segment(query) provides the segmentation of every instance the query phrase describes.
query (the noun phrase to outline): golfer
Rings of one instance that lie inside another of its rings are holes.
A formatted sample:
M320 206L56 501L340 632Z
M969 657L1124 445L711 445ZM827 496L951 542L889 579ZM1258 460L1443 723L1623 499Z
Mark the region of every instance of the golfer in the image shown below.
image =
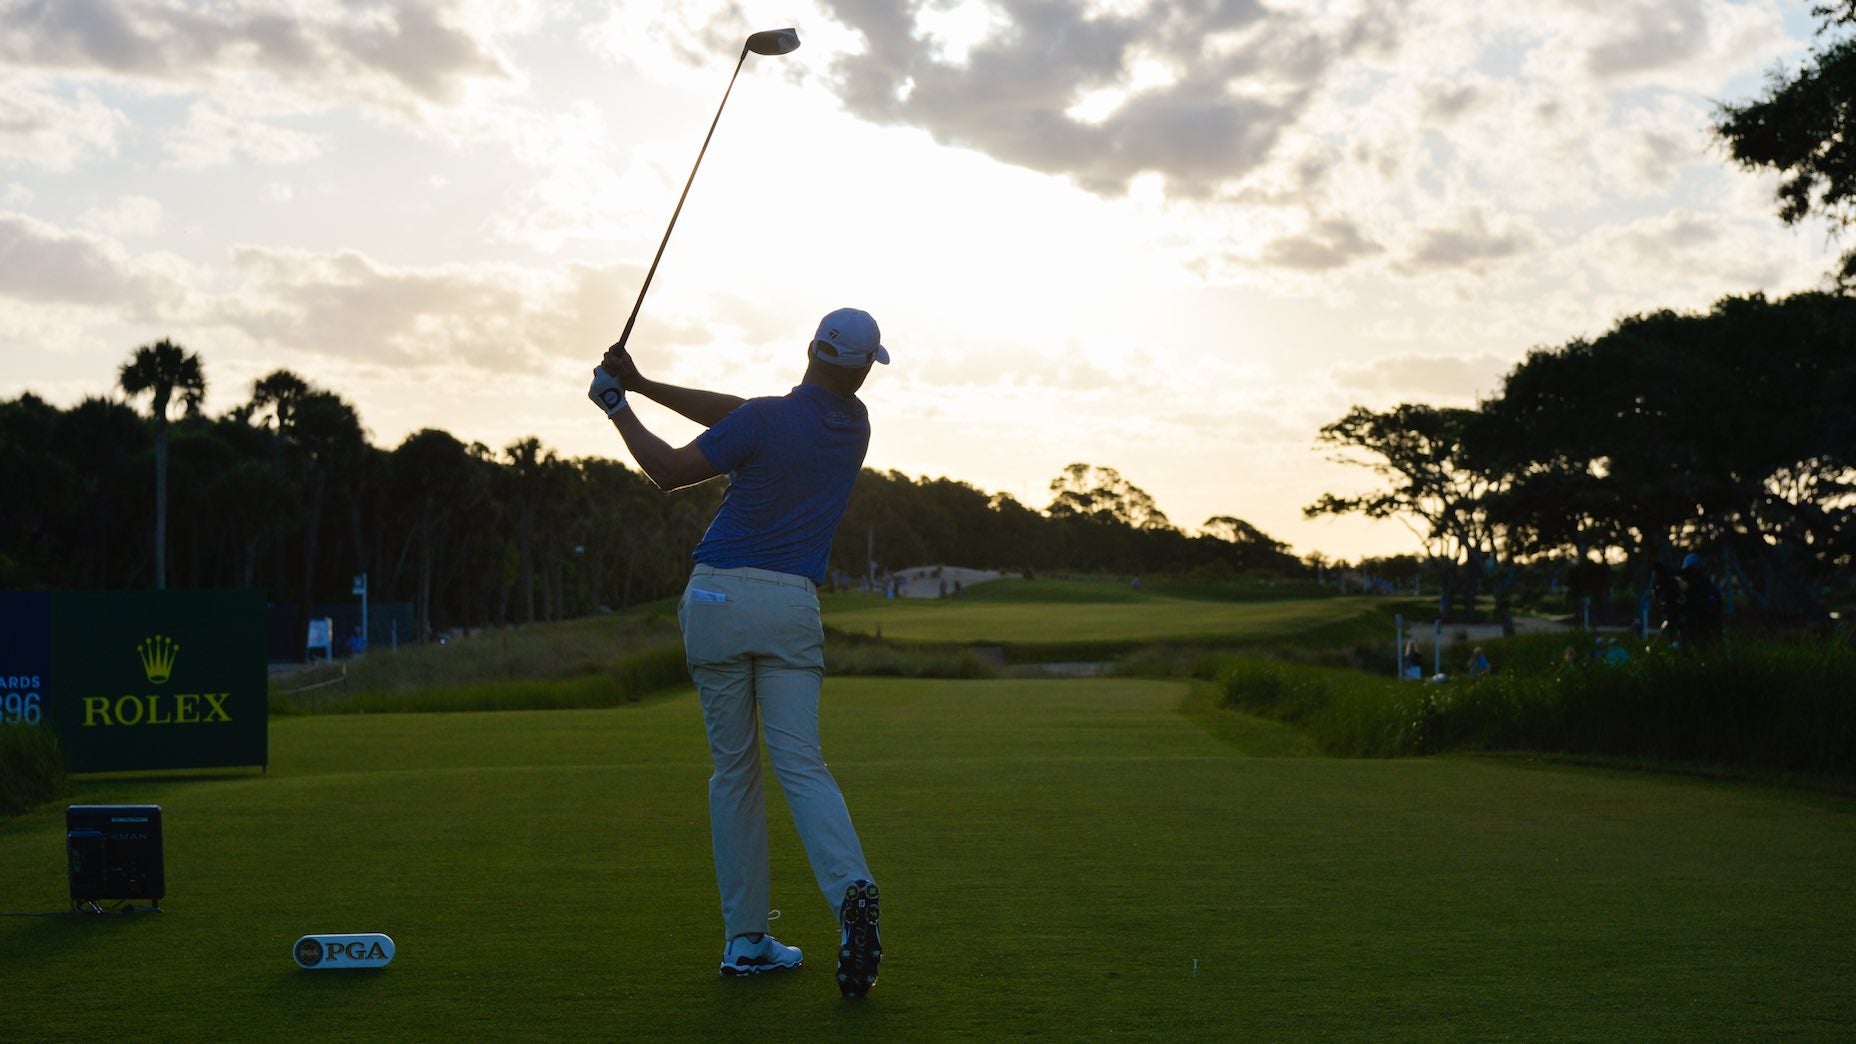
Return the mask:
M845 997L861 997L875 984L880 960L878 893L840 790L822 757L818 721L823 666L822 629L815 587L825 576L830 545L866 453L871 430L865 406L855 396L875 362L889 363L877 323L867 312L846 308L825 315L810 343L804 378L787 395L746 400L722 393L676 387L645 379L624 350L614 346L596 370L588 396L609 416L641 470L662 490L674 490L726 473L730 479L720 509L694 552L695 565L678 608L687 660L699 694L714 767L709 786L712 842L726 936L720 973L739 976L799 966L803 954L769 935L769 857L759 740L762 735L817 881L842 926L836 978ZM675 449L647 429L628 405L627 392L643 395L708 429L689 444Z

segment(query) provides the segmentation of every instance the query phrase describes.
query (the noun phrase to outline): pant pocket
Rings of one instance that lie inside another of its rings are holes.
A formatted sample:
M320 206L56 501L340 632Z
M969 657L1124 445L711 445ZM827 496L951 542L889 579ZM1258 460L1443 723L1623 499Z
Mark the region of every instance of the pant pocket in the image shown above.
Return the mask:
M793 667L822 669L824 663L822 621L818 606L813 603L790 603L781 607L777 621L767 621L775 625L769 629L770 651L782 661Z
M698 597L698 589L692 588L686 590L679 604L678 618L684 641L686 659L690 664L720 663L737 657L741 651L741 632L744 628L742 605L730 598ZM702 590L702 594L713 596L715 592Z

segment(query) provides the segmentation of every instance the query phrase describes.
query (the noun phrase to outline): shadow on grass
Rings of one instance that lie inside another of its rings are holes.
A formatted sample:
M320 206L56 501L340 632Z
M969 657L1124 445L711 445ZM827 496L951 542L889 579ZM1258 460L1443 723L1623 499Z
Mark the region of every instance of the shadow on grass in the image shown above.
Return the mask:
M18 961L20 967L30 967L36 958L40 959L97 952L101 956L109 956L127 933L154 931L167 915L138 907L135 913L94 914L65 910L45 911L45 916L33 916L29 923L8 935L9 962Z
M265 766L229 766L221 769L161 771L155 770L134 770L72 774L73 783L84 788L113 784L151 784L212 782L233 780L243 777L257 778L268 774ZM103 803L90 799L80 802L74 799L70 803Z
M713 988L703 991L710 1010L703 1012L701 1021L711 1024L718 1033L728 1034L726 1027L749 1025L808 1025L810 1037L828 1040L857 1039L874 1033L888 1038L896 1032L899 1013L909 1008L901 991L886 992L881 981L867 997L852 999L840 995L835 980L835 952L826 952L816 965L810 956L802 969L740 979L716 976Z

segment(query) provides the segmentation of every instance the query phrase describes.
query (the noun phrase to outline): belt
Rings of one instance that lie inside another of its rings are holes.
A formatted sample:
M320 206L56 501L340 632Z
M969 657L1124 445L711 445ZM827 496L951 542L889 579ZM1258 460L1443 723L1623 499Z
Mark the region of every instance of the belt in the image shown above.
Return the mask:
M779 584L801 588L816 595L815 583L810 579L803 576L752 567L717 568L704 564L697 564L692 571L692 576L715 576L732 577Z

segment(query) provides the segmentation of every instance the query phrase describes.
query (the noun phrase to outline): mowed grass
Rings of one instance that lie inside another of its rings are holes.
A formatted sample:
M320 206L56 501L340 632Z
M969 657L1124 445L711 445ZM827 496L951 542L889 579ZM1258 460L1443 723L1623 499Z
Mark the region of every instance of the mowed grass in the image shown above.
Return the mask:
M169 896L159 916L0 918L0 961L8 982L0 1038L37 1039L751 1039L1045 1039L1560 1040L1835 1039L1856 1020L1850 941L1856 938L1856 807L1848 799L1499 759L1338 760L1286 755L1306 746L1284 728L1230 713L1213 733L1183 684L1142 679L965 681L831 679L826 689L825 743L885 892L883 980L865 1002L841 1001L830 974L837 932L777 798L773 843L777 933L809 954L803 970L751 982L716 977L721 938L705 825L707 759L694 695L608 710L308 717L274 720L270 775L87 784L82 800L161 803L166 816ZM0 877L9 911L63 906L62 809L53 808L0 825ZM302 972L290 962L290 943L311 931L387 931L399 948L384 972Z
M822 603L825 623L834 629L904 641L983 643L1010 645L1074 645L1087 642L1116 647L1161 642L1204 643L1252 643L1292 637L1372 618L1381 602L1361 597L1332 597L1279 600L1231 600L1133 590L1121 585L1007 580L978 585L958 598L878 600L864 595L827 596Z

